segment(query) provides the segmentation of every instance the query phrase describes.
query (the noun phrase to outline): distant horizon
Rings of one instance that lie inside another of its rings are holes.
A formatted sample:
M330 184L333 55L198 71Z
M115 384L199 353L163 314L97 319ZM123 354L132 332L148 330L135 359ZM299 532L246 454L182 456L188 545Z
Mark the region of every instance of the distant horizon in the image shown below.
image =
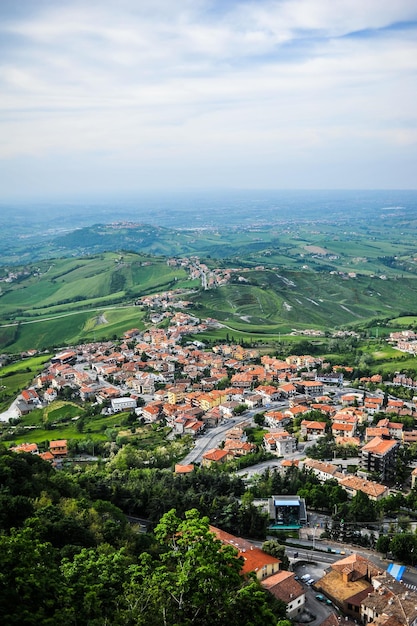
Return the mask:
M73 204L120 202L133 202L148 198L166 200L172 197L182 196L192 198L202 194L218 196L222 194L226 196L236 194L302 194L306 193L319 194L349 194L362 193L366 194L379 193L410 193L417 192L417 187L403 188L384 187L378 188L277 188L247 188L243 187L237 188L196 188L148 189L144 189L136 191L117 191L105 193L101 192L86 192L82 194L73 194L63 193L13 197L0 197L0 206L11 205L44 204L50 203L66 205Z

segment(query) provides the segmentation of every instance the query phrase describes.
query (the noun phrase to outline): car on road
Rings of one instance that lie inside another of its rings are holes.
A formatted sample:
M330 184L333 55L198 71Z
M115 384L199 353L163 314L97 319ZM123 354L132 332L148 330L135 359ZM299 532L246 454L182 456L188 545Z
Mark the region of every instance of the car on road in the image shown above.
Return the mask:
M315 597L318 601L323 602L325 602L325 597L321 594L316 594Z

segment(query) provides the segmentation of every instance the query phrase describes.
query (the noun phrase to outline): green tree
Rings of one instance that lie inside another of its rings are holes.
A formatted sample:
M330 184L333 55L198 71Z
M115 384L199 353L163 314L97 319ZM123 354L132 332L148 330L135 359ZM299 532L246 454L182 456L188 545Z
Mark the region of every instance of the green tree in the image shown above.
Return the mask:
M374 504L364 492L358 491L354 497L353 497L349 507L349 515L350 519L357 522L372 521L376 520L376 510Z
M161 557L162 567L155 568L154 576L163 597L164 619L166 624L179 624L183 625L200 624L204 626L209 623L215 626L225 624L242 624L236 618L236 596L241 597L246 606L245 623L264 624L275 624L274 614L268 607L267 597L256 579L246 583L240 572L243 564L243 559L238 557L236 549L230 545L223 545L210 530L208 517L201 517L195 508L185 513L185 519L181 521L173 509L164 515L155 530L155 536L166 549ZM259 622L259 613L262 613L263 621Z
M410 564L417 560L417 538L414 534L408 533L398 533L391 539L390 548L394 558L406 564Z
M61 568L62 577L64 581L64 593L61 617L63 622L80 626L101 626L107 623L118 623L114 619L122 604L123 590L128 580L131 559L127 557L124 548L116 551L104 544L98 549L84 549L71 560L64 559Z
M245 412L247 409L248 408L246 404L240 404L235 407L234 406L233 413L235 415L239 415Z
M24 624L28 626L42 624L46 626L56 624L58 619L54 613L58 607L57 600L62 584L60 573L55 561L53 548L49 543L40 541L35 537L30 529L25 529L21 531L12 531L10 536L0 535L0 613L2 623L11 626Z
M264 413L260 412L262 413L256 413L253 418L256 425L257 424L259 426L263 426L265 422L265 417Z
M380 536L377 541L375 546L377 551L382 553L386 555L390 548L390 546L391 538L387 535L380 535Z
M270 555L280 559L281 560L281 564L280 568L284 570L289 570L289 560L286 554L286 550L285 546L274 540L268 540L263 543L262 548L263 551Z

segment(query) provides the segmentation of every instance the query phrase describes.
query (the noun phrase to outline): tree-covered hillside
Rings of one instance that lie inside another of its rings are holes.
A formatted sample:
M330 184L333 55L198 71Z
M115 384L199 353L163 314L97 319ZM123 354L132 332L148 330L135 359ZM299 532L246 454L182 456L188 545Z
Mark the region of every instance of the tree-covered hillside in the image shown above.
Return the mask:
M3 624L54 624L58 621L65 626L99 626L103 624L128 626L177 624L181 625L232 624L275 625L286 609L264 592L255 577L243 578L240 573L242 563L233 547L224 547L209 530L209 518L201 512L211 504L213 515L231 506L230 496L221 496L219 480L226 492L233 493L240 484L225 475L221 478L202 474L181 486L182 477L176 477L177 484L172 493L188 494L177 512L169 505L170 490L154 489L163 483L149 472L148 490L142 485L147 473L130 471L123 480L113 483L110 472L91 469L78 475L57 471L36 456L13 453L0 448L0 612ZM152 533L140 534L137 527L129 523L124 513L114 502L119 502L124 508L147 511L155 520ZM205 508L201 503L203 493L208 500ZM216 495L220 498L216 508Z

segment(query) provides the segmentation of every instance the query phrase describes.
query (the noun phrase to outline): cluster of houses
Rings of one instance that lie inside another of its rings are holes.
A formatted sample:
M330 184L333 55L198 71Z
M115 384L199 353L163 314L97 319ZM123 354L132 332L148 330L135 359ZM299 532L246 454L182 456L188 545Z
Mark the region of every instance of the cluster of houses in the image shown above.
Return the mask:
M334 563L320 580L314 584L315 590L321 592L332 601L335 606L341 609L344 614L356 622L378 626L414 626L417 622L417 593L407 587L387 571L383 571L372 562L359 554L352 554Z
M25 452L36 455L49 462L56 467L60 467L62 462L68 455L67 440L53 440L49 442L48 449L41 453L36 443L25 443L12 447L12 451L19 453Z
M208 289L228 284L232 279L237 277L238 282L248 282L241 274L248 273L252 268L210 268L196 256L190 256L192 257L172 258L168 259L167 264L171 267L180 267L186 269L189 273L190 280L200 280L203 288ZM260 266L253 268L256 270L265 270L264 266Z
M358 449L360 471L365 479L369 475L383 483L392 480L399 448L417 441L417 430L406 430L401 423L392 421L392 415L410 415L416 409L400 400L385 399L380 395L361 392L342 394L335 403L332 395L325 395L325 385L331 384L340 387L343 383L343 365L332 368L320 358L309 355L292 355L284 359L259 354L257 350L229 343L215 345L209 352L198 340L183 345L182 338L207 329L212 321L202 321L183 311L168 311L168 328L153 327L142 332L134 328L126 332L121 343L103 342L79 345L56 354L31 387L22 392L17 407L21 415L55 400L59 392L67 387L82 401L91 401L103 405L103 412L134 411L144 422L151 423L163 420L175 434L197 436L206 429L232 419L238 413L251 408L263 413L267 429L263 443L266 450L284 459L296 451L299 440L314 440L330 431L339 446L354 446ZM232 429L221 448L208 451L202 459L203 465L220 464L253 451L253 446L245 440L244 429ZM297 417L300 423L298 438L293 435L289 427ZM312 410L317 410L326 418L309 419ZM388 416L373 424L374 413L384 413ZM380 374L362 382L382 383ZM278 410L272 406L277 401L285 401L285 407Z
M394 332L390 333L388 338L388 342L392 344L397 349L403 352L409 353L415 355L417 354L417 333L412 330L404 330L402 331Z
M60 391L67 387L83 401L90 400L102 405L105 412L133 411L146 422L153 423L162 420L171 426L174 433L197 436L204 430L230 420L230 427L220 448L211 449L202 456L202 465L209 467L252 452L255 447L245 438L245 424L233 425L233 417L242 410L257 409L263 413L266 428L263 443L266 450L282 458L282 468L295 463L311 471L322 481L335 479L352 497L361 490L372 500L379 500L389 494L385 483L393 478L398 453L401 447L417 441L417 430L408 430L392 416L414 415L415 407L402 401L360 391L340 395L336 404L332 395L325 395L325 385L331 383L340 386L343 382L343 367L337 367L324 377L318 373L327 366L321 359L307 355L292 355L285 359L259 355L256 350L228 343L217 345L208 352L199 341L182 345L184 335L194 334L209 327L190 315L179 311L168 314L168 328L151 328L143 332L133 328L126 332L121 343L105 342L79 345L56 354L31 387L22 392L18 405L21 414L54 401ZM359 555L353 554L333 564L314 587L352 619L381 626L415 625L417 621L417 595ZM286 604L288 617L295 620L305 609L305 588L293 573L280 569L280 561L245 541L212 527L213 531L222 542L234 545L243 559L245 573L254 572L263 586ZM356 476L344 473L338 464L306 458L299 460L288 459L297 449L299 438L314 441L329 431L339 446L353 446L358 449L359 469ZM39 455L57 465L68 455L67 440L50 441L48 451ZM13 450L40 454L36 444L22 444ZM298 439L288 428L296 419L300 426ZM175 471L182 474L193 470L193 466L177 465ZM283 504L288 518L288 503L278 500L273 512L276 518L279 503ZM319 411L325 420L308 418L312 411ZM331 616L323 626L336 626L337 617ZM273 408L273 402L285 400L285 408ZM383 380L377 375L368 381L377 384ZM417 469L412 474L413 486L417 478ZM375 413L382 414L378 420L374 420ZM370 475L378 480L369 480Z
M414 626L417 622L417 593L407 587L396 578L395 572L391 573L376 566L373 562L358 554L354 553L332 563L320 579L313 582L312 588L319 593L316 597L339 609L344 615L343 622L350 626L359 623L375 626ZM235 547L243 562L242 575L254 573L265 590L286 604L287 618L302 624L306 606L306 596L307 584L292 571L283 570L281 560L268 554L248 541L211 526L210 529L223 544ZM318 626L335 626L340 623L341 617L333 612ZM293 569L297 569L297 562L293 561Z

